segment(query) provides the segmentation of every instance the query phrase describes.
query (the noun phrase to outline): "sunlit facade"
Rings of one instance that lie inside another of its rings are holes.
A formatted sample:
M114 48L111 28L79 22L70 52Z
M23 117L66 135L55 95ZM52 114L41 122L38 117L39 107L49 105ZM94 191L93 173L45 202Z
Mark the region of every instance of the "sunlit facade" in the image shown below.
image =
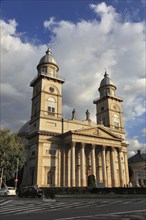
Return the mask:
M42 57L37 67L38 74L30 84L33 89L32 102L32 108L30 121L25 124L20 130L19 133L25 145L27 156L27 162L24 168L24 172L22 185L32 185L36 184L42 187L82 187L87 186L87 180L89 175L95 175L96 186L101 185L105 187L124 187L129 183L129 179L127 155L127 147L123 122L122 109L121 104L123 100L120 97L116 96L116 87L106 72L99 86L99 98L95 99L93 102L96 108L96 123L91 121L89 112L87 109L85 116L85 120L77 120L75 109L73 110L71 119L65 119L62 115L62 87L65 79L58 75L59 69L58 65L49 48L46 52L46 56Z

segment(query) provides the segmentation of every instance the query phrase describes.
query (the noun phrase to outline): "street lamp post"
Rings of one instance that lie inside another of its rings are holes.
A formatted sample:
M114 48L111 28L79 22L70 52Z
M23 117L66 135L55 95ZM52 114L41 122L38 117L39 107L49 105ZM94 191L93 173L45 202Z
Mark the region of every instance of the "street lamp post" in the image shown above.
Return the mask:
M17 189L18 177L18 173L19 161L19 157L17 160L16 172L15 179L15 189Z
M1 189L3 178L3 172L4 168L2 167L1 171L0 184L0 189Z

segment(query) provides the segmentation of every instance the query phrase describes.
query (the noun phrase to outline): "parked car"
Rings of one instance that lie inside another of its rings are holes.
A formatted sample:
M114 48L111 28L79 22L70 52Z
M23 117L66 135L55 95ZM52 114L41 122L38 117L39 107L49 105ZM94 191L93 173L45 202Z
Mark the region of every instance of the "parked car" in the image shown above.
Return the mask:
M29 186L25 187L21 187L18 191L18 197L36 197L41 198L43 194L43 193L42 189L32 186Z
M8 187L1 188L0 191L0 196L15 196L16 194L16 189L13 187L6 186Z

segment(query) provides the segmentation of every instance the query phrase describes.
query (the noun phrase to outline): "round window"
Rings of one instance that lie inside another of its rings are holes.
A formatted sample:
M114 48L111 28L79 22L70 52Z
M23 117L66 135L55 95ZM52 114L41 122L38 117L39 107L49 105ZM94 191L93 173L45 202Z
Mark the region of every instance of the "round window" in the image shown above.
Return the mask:
M54 92L54 88L52 87L49 88L50 92Z

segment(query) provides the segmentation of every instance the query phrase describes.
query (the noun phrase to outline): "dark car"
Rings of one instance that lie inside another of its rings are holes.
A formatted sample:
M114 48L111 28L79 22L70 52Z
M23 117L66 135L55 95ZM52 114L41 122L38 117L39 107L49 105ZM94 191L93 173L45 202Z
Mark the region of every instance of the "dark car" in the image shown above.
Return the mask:
M43 194L43 193L42 189L32 186L26 186L28 187L23 187L19 189L18 193L18 197L36 197L41 198Z

